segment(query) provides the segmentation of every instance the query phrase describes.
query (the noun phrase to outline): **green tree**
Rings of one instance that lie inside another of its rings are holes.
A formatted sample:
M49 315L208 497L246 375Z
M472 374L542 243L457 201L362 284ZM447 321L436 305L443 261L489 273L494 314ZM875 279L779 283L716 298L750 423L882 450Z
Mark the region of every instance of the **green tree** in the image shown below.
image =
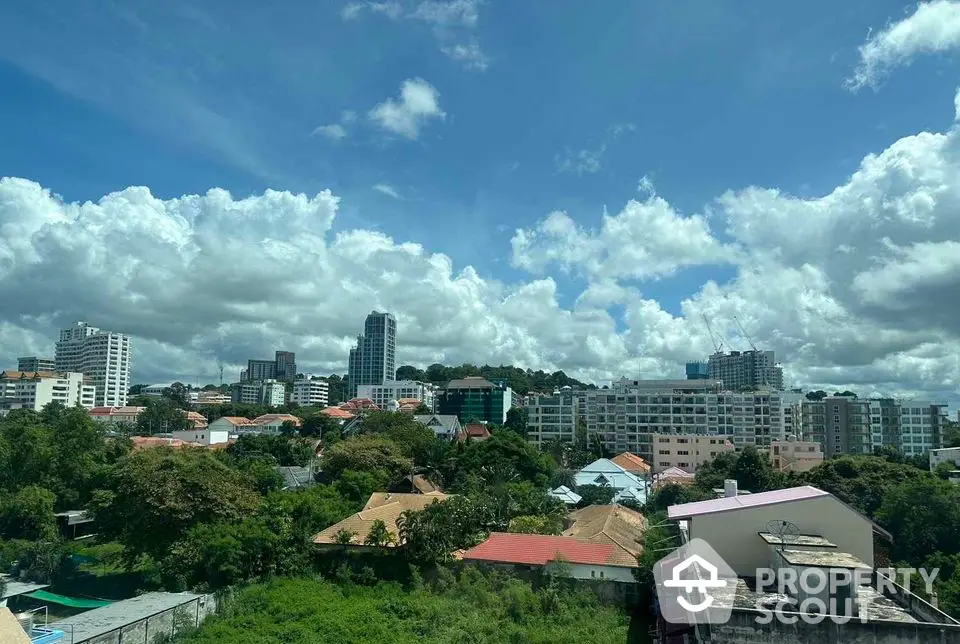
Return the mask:
M239 459L267 455L271 456L278 466L305 466L313 457L313 449L310 441L293 439L281 435L261 434L243 434L227 448L226 453Z
M399 540L412 560L424 563L435 563L448 561L451 554L456 550L472 547L481 542L496 524L493 510L486 503L467 497L452 497L440 502L434 502L422 510L404 512L398 521L398 527L400 531Z
M300 428L300 436L322 438L328 443L327 435L336 434L339 439L340 425L337 421L322 413L315 413L301 417L303 422Z
M165 433L191 429L193 425L187 418L185 413L172 399L162 398L150 398L145 401L145 409L137 416L136 430L139 435L147 436L159 433Z
M413 462L394 441L380 436L360 436L342 441L326 449L322 459L322 470L327 481L334 481L343 471L350 470L362 472L383 472L387 474L389 482L392 486L412 471Z
M374 522L368 534L363 541L365 545L384 548L397 542L393 534L389 532L383 520L377 518Z
M0 500L0 536L9 539L23 539L35 541L56 539L57 535L57 527L54 512L55 494L44 488L31 485L22 488L8 497Z
M292 421L288 420L282 423L281 430L281 435L285 437L291 437L296 436L298 431L296 423Z
M526 515L514 517L510 520L507 531L513 533L541 534L546 535L557 535L561 533L563 529L563 523L558 517L545 515Z
M828 396L827 392L822 390L818 390L809 392L805 395L805 399L812 401L818 401L822 400Z
M524 437L527 437L528 410L526 408L512 407L508 410L504 428L514 432Z
M188 409L190 404L189 394L186 386L180 382L173 382L171 386L163 389L161 393L162 397L167 399L176 407L180 409Z
M350 502L361 504L365 503L372 493L378 491L385 491L389 486L390 477L387 471L381 470L358 471L352 470L344 470L336 479L334 486L338 493Z
M907 482L901 482L887 488L882 504L875 515L878 522L889 530L893 536L892 556L895 561L920 562L936 552L953 553L960 551L956 536L960 531L960 489L953 484L931 476L926 476Z
M734 469L734 474L740 488L747 491L754 492L766 491L771 480L771 465L769 459L760 453L754 445L746 445L739 454Z
M582 485L577 487L577 492L582 498L578 505L582 506L611 504L617 490L607 485L591 485Z
M346 529L340 529L335 536L335 540L337 544L344 545L349 545L353 540L356 535L357 534Z
M95 493L89 509L103 539L115 539L124 545L130 555L148 554L160 561L173 543L194 526L203 523L238 520L258 507L259 497L251 488L248 479L239 472L230 468L205 449L174 450L167 448L154 448L132 454L120 460L106 478L104 489Z
M433 413L431 409L425 404L421 402L416 408L414 412L415 415L428 415Z

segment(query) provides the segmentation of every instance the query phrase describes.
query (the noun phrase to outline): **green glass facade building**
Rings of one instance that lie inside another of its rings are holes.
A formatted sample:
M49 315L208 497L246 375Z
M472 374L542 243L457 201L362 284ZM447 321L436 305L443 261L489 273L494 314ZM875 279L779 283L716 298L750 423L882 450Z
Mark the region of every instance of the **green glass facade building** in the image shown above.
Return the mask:
M468 378L450 381L440 398L438 414L456 415L462 424L479 421L495 425L503 425L512 403L513 394L511 388L504 383L490 381L482 377L468 377Z

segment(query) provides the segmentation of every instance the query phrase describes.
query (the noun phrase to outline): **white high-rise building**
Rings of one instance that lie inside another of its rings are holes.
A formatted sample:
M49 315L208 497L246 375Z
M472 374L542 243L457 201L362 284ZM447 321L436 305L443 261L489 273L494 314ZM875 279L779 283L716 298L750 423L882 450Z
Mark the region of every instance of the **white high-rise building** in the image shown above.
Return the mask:
M56 344L55 355L56 370L62 372L78 372L84 374L85 381L95 387L95 407L125 407L127 402L127 394L130 386L131 358L131 337L125 334L101 330L81 321L72 328L61 330L59 340Z
M358 385L356 398L364 398L372 400L380 409L386 409L389 401L418 400L431 410L434 410L435 396L435 387L430 384L411 380L401 381L389 380L379 385Z
M16 400L22 407L39 411L52 402L57 402L69 407L79 406L89 409L95 407L95 387L85 382L83 374L74 372L64 373L11 371L0 372L0 398Z
M326 407L329 399L329 386L327 380L317 379L297 380L293 382L291 396L291 402L301 406L311 406Z

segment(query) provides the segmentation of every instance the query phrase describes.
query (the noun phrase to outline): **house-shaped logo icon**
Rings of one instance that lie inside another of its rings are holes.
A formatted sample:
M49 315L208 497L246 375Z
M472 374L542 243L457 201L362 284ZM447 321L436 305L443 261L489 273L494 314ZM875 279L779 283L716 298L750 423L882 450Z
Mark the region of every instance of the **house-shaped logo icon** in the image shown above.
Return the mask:
M659 610L664 620L676 624L711 623L723 623L730 619L737 587L737 580L733 571L703 539L693 539L668 555L655 564L653 573L656 581Z

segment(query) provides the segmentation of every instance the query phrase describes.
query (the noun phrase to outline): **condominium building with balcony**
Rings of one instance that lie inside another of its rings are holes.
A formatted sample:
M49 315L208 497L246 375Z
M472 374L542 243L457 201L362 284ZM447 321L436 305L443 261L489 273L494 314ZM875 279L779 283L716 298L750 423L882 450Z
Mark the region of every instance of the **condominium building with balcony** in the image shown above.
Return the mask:
M749 350L743 351L718 352L709 357L707 370L709 379L722 381L724 388L735 391L749 388L783 390L783 369L776 363L774 351Z
M654 463L657 455L653 442L654 435L722 436L738 449L751 444L762 448L794 431L801 394L773 391L737 392L725 391L720 381L704 379L676 380L635 380L621 379L607 389L584 391L558 391L552 396L531 397L528 401L528 437L538 445L555 438L565 441L573 441L580 425L590 440L598 440L613 452L631 451Z
M391 401L397 401L404 400L409 401L416 400L422 403L432 412L435 405L435 386L429 383L411 380L388 380L380 384L357 385L357 398L364 398L372 400L379 408L386 409Z
M18 402L20 408L41 410L49 403L59 403L69 407L79 406L89 409L95 406L95 387L85 382L83 374L74 372L25 372L11 370L0 372L0 398Z
M329 398L329 386L327 380L319 379L299 380L293 382L290 401L300 406L316 406L324 408L327 406Z
M55 350L55 364L57 372L69 372L82 373L86 382L95 387L95 406L122 407L126 405L130 381L132 358L131 339L129 335L99 329L81 321L73 327L61 331Z
M56 372L56 366L55 359L33 356L29 357L22 357L18 358L18 363L17 370L21 372L35 373L36 372Z
M653 472L658 473L671 468L679 468L687 472L693 473L701 464L711 461L722 453L733 451L735 446L724 436L715 435L711 436L688 434L671 435L667 434L651 434L652 453L652 462Z

